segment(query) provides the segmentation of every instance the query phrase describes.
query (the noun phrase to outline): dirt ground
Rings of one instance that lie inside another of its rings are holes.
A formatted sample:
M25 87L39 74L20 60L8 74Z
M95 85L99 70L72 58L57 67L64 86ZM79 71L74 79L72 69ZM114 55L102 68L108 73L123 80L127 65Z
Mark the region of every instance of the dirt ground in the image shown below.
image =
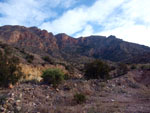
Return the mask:
M135 70L137 71L132 71L125 75L105 82L101 82L100 80L92 80L72 79L65 81L56 89L50 86L39 83L35 83L31 82L27 83L22 83L16 86L12 89L0 89L0 112L3 113L150 113L150 72L146 71L146 72ZM74 94L81 93L86 96L86 102L81 104L77 104L74 99Z

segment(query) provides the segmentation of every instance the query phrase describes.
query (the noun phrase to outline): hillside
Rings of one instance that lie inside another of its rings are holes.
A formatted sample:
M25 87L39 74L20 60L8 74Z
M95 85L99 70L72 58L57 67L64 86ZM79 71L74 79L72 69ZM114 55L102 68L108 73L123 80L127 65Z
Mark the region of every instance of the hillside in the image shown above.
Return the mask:
M106 37L104 36L92 36L76 38L71 37L66 34L62 33L60 34L54 35L51 33L49 33L45 30L41 30L35 27L31 27L29 28L22 26L3 26L1 27L0 28L0 41L21 49L23 49L32 53L38 54L43 56L48 55L53 58L59 59L70 62L73 61L77 62L76 61L77 58L86 59L83 57L92 58L96 58L113 61L117 62L120 61L127 61L128 59L132 59L137 56L145 54L150 52L150 48L149 47L137 44L126 42L113 36Z

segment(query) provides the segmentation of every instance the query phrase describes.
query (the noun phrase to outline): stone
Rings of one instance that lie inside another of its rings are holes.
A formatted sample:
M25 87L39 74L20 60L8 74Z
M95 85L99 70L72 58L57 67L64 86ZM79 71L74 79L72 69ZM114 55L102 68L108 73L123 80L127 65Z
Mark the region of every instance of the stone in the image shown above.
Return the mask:
M16 100L17 103L20 103L22 101L20 100Z
M59 92L59 89L57 88L56 87L56 91Z
M22 107L18 106L16 107L17 111L20 111L22 109L20 108Z
M22 98L22 93L20 93L19 97Z
M4 107L0 106L0 112L5 112L6 110Z
M113 102L116 100L112 99L110 100Z
M8 87L9 89L13 89L15 87L11 84L9 84Z

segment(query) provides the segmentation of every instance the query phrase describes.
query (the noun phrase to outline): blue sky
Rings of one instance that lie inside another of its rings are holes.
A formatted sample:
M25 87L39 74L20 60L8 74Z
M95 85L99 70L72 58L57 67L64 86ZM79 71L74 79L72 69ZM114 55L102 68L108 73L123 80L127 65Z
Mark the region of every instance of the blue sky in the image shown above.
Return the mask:
M45 29L55 34L60 33L66 33L69 35L76 37L92 35L105 35L103 36L115 35L118 37L127 41L133 42L150 46L150 39L149 41L150 35L150 0L0 0L0 26L7 25L21 25L29 27L32 26L36 26L42 29Z

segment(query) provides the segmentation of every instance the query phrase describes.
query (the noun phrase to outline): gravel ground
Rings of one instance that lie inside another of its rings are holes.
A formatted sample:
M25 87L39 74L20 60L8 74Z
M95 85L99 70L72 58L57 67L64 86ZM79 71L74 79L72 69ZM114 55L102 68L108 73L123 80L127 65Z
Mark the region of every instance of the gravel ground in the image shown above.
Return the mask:
M33 82L26 83L22 83L16 86L12 89L0 89L0 112L3 113L150 113L150 89L149 84L142 84L142 82L133 78L137 77L135 76L142 76L143 72L132 71L127 74L127 75L107 81L108 82L102 82L99 80L83 80L79 79L73 80L69 80L65 81L55 89L51 86L39 83L31 83ZM76 94L77 93L81 93L85 95L86 97L86 102L81 104L77 104L74 99L74 94Z

